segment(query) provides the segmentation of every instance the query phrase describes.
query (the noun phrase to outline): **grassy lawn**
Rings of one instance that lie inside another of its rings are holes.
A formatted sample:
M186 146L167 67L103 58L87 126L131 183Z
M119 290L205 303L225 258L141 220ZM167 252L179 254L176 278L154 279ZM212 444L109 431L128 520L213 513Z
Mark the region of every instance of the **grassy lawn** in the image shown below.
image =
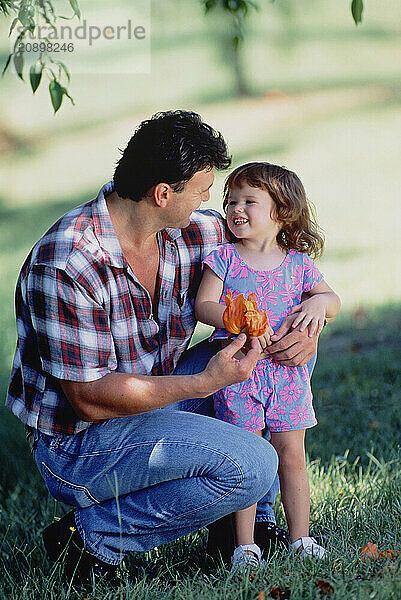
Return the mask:
M312 505L311 510L312 531L328 534L330 554L328 562L302 564L293 557L279 552L252 581L234 579L222 565L209 562L205 556L206 531L200 531L174 543L145 554L138 554L127 561L131 582L117 591L101 587L89 593L75 593L60 579L60 566L52 568L45 557L40 532L55 514L61 516L67 507L55 502L49 497L25 446L22 428L3 408L1 412L1 530L0 557L3 576L0 583L0 600L52 600L68 598L99 600L113 599L174 600L200 599L223 600L257 600L260 591L268 598L272 587L288 588L292 600L320 598L315 582L324 579L334 587L333 600L399 599L401 595L400 558L363 562L358 549L369 541L375 542L381 550L401 548L400 518L401 512L400 394L401 382L399 367L401 355L397 337L401 324L401 307L390 306L364 314L347 314L326 328L321 339L318 364L313 379L316 412L319 424L307 434ZM284 525L281 504L277 502L277 518Z

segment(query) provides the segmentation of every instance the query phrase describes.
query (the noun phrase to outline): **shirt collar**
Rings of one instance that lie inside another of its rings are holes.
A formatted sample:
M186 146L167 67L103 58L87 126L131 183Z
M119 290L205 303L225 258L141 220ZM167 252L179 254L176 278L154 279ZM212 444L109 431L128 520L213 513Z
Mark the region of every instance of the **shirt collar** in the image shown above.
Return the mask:
M110 217L107 206L106 199L114 190L114 183L110 181L101 188L93 205L92 211L95 234L101 246L106 252L106 259L109 264L121 268L125 266L124 256ZM181 230L172 228L166 228L161 232L165 234L173 241L182 235Z

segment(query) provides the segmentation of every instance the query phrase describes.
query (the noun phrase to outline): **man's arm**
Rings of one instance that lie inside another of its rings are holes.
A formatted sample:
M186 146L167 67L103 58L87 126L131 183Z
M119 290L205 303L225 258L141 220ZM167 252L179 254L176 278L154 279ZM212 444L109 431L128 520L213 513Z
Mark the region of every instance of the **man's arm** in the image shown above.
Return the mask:
M160 408L181 400L197 397L205 397L228 385L248 379L257 361L260 357L260 344L254 339L248 352L240 361L233 356L242 348L246 340L246 336L242 334L228 346L211 358L205 370L200 373L191 375L163 376L149 376L120 373L111 373L95 381L85 382L60 381L63 391L80 419L87 421L94 421L140 414Z

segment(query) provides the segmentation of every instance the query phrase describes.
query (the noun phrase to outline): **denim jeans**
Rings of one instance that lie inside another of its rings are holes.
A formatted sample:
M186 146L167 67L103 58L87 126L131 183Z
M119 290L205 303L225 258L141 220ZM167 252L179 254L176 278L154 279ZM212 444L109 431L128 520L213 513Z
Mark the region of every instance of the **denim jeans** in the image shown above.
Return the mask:
M51 437L40 433L34 453L34 458L52 496L60 501L77 507L75 518L77 528L89 551L107 563L118 564L128 551L145 551L183 536L228 514L250 506L268 493L276 482L278 459L274 448L264 439L234 426L204 415L178 410L186 406L176 406L170 409L162 409L136 416L114 419L91 425L87 430L71 436L59 435ZM190 350L189 357L198 356L197 365L201 365L199 349ZM202 347L206 353L217 351L204 343ZM206 408L208 403L195 401L191 404Z

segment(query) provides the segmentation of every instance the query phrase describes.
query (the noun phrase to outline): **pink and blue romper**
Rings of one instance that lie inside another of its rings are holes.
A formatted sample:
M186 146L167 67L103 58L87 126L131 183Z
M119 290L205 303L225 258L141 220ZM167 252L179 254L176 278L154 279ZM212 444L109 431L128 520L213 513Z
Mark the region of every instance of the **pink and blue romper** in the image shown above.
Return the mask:
M231 385L217 392L214 396L214 404L216 417L250 431L260 431L267 427L273 432L278 432L311 428L317 423L312 404L312 396L308 367L284 367L269 357L259 361L254 369L250 378L246 381ZM259 310L266 310L270 326L276 331L292 308L301 302L302 293L310 291L322 280L322 276L311 258L305 254L291 249L279 267L269 271L255 270L245 263L239 254L234 244L225 244L218 247L208 255L204 261L224 283L220 303L225 305L225 295L231 290L233 299L242 292L246 298L249 292L256 292ZM224 329L216 329L210 339L226 339L230 334Z

